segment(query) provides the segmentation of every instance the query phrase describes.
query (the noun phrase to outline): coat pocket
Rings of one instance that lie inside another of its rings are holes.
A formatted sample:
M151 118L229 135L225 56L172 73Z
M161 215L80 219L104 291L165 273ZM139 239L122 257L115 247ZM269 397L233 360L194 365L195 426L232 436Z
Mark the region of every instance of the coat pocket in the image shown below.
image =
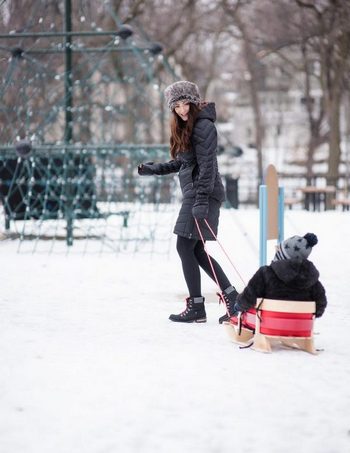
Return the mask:
M191 165L184 168L180 169L179 174L179 179L181 190L183 194L184 195L192 191L194 186L193 179L193 171L195 167L195 165Z

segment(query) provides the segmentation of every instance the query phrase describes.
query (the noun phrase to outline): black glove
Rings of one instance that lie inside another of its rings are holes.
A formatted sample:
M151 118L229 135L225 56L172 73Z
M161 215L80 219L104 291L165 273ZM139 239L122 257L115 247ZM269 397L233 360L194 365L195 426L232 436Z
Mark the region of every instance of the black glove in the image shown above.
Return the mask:
M141 175L153 175L154 173L154 163L152 162L146 162L148 163L138 165L138 174Z
M243 312L242 311L239 306L238 303L235 303L233 307L233 315L231 316L237 316L239 312Z
M207 218L208 216L209 207L208 196L204 194L198 194L195 201L194 205L192 209L192 214L194 218L198 220Z

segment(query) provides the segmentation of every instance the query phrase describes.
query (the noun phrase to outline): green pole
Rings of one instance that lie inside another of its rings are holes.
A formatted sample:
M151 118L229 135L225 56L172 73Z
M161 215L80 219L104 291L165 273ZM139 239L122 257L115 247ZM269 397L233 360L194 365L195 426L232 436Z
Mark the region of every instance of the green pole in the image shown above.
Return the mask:
M73 114L72 110L73 104L73 87L72 64L72 36L70 33L72 32L71 9L71 0L65 0L65 38L64 42L65 46L65 76L64 80L65 86L65 119L64 142L66 145L70 145L73 140ZM65 212L67 224L67 233L66 237L67 245L73 245L73 195L74 159L72 153L66 149L65 156L67 181L66 186L66 207Z
M73 137L73 116L72 114L73 100L72 59L72 37L69 33L72 31L71 12L71 0L65 0L65 32L67 33L65 36L65 127L64 140L66 144L71 144Z

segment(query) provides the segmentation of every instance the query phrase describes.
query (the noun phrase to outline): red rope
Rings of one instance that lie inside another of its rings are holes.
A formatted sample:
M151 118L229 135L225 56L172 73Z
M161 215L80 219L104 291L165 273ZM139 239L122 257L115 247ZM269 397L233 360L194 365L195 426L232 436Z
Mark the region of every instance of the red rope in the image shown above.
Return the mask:
M219 303L223 303L226 307L226 311L229 318L230 318L229 308L225 302L223 294L223 291L220 286L218 280L217 276L214 269L211 258L207 250L203 236L199 226L199 224L196 218L195 217L195 222L200 236L203 244L204 249L207 255L211 268L213 274L217 285L221 292L217 292L217 294L219 298Z
M195 217L195 222L200 236L204 247L204 249L207 255L211 268L212 271L217 285L220 290L221 292L222 290L219 284L217 276L214 269L211 258L207 250L203 236L199 226L198 220ZM221 298L221 295L220 296Z
M206 219L204 219L206 224L210 231L213 236L218 243L221 248L230 262L235 271L240 278L244 285L245 286L247 285L239 272L236 268L231 259L230 258L222 245L213 231L208 222ZM198 228L198 223L197 226ZM197 223L197 220L196 221Z

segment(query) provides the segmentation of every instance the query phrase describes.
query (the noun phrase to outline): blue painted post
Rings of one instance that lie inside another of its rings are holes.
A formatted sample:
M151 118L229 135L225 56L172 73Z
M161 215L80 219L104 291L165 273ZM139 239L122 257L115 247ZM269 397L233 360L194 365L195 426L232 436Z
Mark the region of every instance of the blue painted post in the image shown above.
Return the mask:
M259 190L259 200L260 222L260 247L259 262L260 266L266 265L267 261L267 236L268 214L267 185L260 185ZM284 187L279 187L278 194L278 244L284 240Z

